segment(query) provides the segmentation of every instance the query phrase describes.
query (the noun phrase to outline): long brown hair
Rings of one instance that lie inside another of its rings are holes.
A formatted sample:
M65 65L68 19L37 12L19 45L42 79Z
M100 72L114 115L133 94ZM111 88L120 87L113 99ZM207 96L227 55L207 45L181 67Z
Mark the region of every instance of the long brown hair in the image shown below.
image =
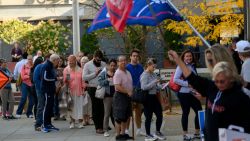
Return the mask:
M195 64L196 64L194 55L192 51L188 49L186 50L183 52L182 52L181 56L181 60L184 61L185 54L190 53L191 53L192 57L192 62L190 63Z

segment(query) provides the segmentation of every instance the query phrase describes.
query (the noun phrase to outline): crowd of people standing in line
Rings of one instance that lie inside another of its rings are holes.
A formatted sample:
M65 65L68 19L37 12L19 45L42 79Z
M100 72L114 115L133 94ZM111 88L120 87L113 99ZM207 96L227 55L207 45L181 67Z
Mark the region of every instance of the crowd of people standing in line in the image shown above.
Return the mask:
M27 100L28 98L28 107L25 114L29 118L35 118L36 121L34 127L36 131L41 131L47 133L54 130L59 131L52 123L52 117L56 120L65 120L69 119L69 128L83 128L87 125L94 124L96 134L102 134L106 137L110 136L109 132L110 128L109 120L111 120L116 132L116 140L128 140L133 138L129 134L130 118L133 110L135 113L135 123L137 128L136 135L140 135L145 136L145 141L161 140L165 140L166 136L161 131L163 117L161 104L159 100L159 92L162 88L159 77L154 72L157 66L155 59L149 58L145 63L145 70L140 61L140 51L135 49L130 52L130 63L127 63L127 57L122 55L115 59L103 61L104 56L101 51L96 50L91 60L81 52L76 55L69 55L66 60L62 57L56 54L50 54L43 56L41 51L37 51L37 55L33 57L25 52L22 54L22 58L16 65L13 74L8 70L5 59L0 60L0 69L10 77L9 83L1 90L2 110L3 119L12 119L21 118ZM183 131L183 140L190 140L194 138L200 138L198 116L198 111L203 109L200 101L201 97L206 97L206 114L205 139L214 141L218 140L218 128L226 128L231 124L244 127L246 132L250 133L250 114L247 108L250 107L249 90L250 74L247 70L250 66L250 43L247 41L239 41L232 45L230 50L218 44L215 45L205 51L205 61L207 66L211 72L212 80L198 76L193 53L189 50L184 51L180 58L175 51L168 51L169 58L176 62L177 66L173 81L181 87L177 95L180 102L182 113L181 123ZM11 79L15 79L22 95L15 116L13 114L15 100L11 87ZM146 98L143 103L132 102L131 97L137 88L147 91ZM191 107L195 113L195 132L192 137L188 136L188 118ZM105 94L103 100L96 96L98 86L105 88ZM156 115L156 130L153 135L150 129L153 113ZM237 55L232 58L230 51L239 54L238 58L244 62L241 67L235 65ZM141 128L143 112L145 116L145 126L146 134ZM15 46L12 57L17 58L19 52L15 44Z

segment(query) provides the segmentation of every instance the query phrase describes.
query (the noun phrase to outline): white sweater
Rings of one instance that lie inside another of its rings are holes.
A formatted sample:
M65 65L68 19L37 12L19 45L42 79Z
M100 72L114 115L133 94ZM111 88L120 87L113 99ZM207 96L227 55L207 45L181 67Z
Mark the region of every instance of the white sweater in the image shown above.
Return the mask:
M84 65L84 67L82 75L83 80L88 81L88 86L91 87L97 87L98 83L99 85L98 81L98 77L97 76L99 75L96 75L96 70L99 68L95 66L93 62L93 60L92 60L88 62ZM106 63L102 62L101 63L101 69L103 69L106 65Z

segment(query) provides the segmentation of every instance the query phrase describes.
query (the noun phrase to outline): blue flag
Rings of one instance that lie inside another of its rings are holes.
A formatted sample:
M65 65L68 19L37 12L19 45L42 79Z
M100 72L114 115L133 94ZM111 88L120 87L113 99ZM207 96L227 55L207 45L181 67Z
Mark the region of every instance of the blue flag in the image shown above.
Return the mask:
M135 0L134 1L133 7L126 23L128 25L136 25L136 24L140 25L151 26L155 26L159 24L161 22L166 19L172 19L178 21L182 21L183 19L180 15L180 14L175 11L167 2L167 0L148 0L150 2L148 5L147 0ZM110 22L110 18L108 13L107 10L106 3L104 3L104 4L100 10L97 14L91 26L88 30L88 34L89 33L95 30L103 28L112 26Z

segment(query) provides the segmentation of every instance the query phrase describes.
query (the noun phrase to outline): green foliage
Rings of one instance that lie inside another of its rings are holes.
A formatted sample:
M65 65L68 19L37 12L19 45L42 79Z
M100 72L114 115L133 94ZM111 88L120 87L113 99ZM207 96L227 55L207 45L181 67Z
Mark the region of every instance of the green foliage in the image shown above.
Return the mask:
M165 30L164 37L164 38L168 45L170 49L174 50L178 52L180 52L182 49L183 43L182 45L181 39L181 35L177 33L173 32L170 30ZM164 48L165 50L166 52L166 48Z
M0 39L9 44L13 43L14 42L20 42L23 36L24 36L29 32L33 30L34 26L26 22L18 20L8 20L10 21L5 21L2 23L0 23Z
M95 50L99 49L97 35L97 33L93 32L89 34L86 33L88 32L85 32L82 37L81 40L81 48L80 46L81 51L85 52L83 53L93 54ZM87 31L87 30L90 25L90 23L87 23L85 26L85 31Z
M0 24L0 39L9 44L10 44L17 41L25 44L26 46L25 50L26 49L29 53L33 53L38 50L40 50L44 52L44 53L48 53L49 51L53 51L59 53L64 52L72 43L68 40L71 33L70 29L66 27L65 27L58 22L55 22L51 20L45 22L43 21L40 22L36 25L32 25L29 23L19 20L11 20L9 21L4 21L4 22Z
M36 26L33 31L30 32L23 38L29 46L26 48L29 52L33 53L38 50L42 50L44 53L48 53L51 51L57 52L59 53L63 52L72 44L70 40L69 41L69 37L71 33L70 29L69 29L65 27L59 22L55 22L51 20L50 20L46 22L42 21L37 25Z

